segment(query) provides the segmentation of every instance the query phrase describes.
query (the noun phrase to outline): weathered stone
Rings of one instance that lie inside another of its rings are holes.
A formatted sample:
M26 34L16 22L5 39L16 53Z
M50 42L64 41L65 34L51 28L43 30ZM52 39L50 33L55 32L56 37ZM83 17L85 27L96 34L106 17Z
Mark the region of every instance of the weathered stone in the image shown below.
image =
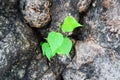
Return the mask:
M32 29L30 29L26 26L23 25L19 20L11 21L5 17L1 16L0 17L0 34L1 32L0 41L0 69L1 73L3 73L9 69L12 65L16 63L17 66L21 61L24 61L24 63L28 62L27 60L31 58L31 53L32 53L36 52L34 51L37 46L36 43L37 45L37 39L36 41L35 37L32 36L33 34L31 30Z
M36 55L35 58L33 58L27 70L28 71L27 74L26 79L29 80L36 80L37 78L37 80L41 79L44 74L48 71L48 66L47 62L44 58L42 59L41 60L41 55Z
M46 26L44 25L48 25L47 24L50 20L50 0L20 0L20 8L23 15L23 16L27 22L28 22L31 27L33 27L40 28Z
M98 1L96 0L93 4L95 5L88 13L86 17L85 18L85 24L86 22L89 26L90 28L91 26L91 36L94 37L95 41L96 39L100 45L107 48L117 48L120 44L120 21L119 16L120 18L119 14L120 16L120 8L119 10L120 5L119 0L113 1L114 0L110 0L110 4L108 8L109 9L104 8L103 4L102 6L104 0L100 1Z
M66 69L63 73L62 75L64 80L84 80L84 79L86 75L85 74L80 72L80 71L73 69Z
M119 70L120 67L120 63L119 65L120 61L120 60L116 59L111 59L110 55L111 56L112 55L106 54L104 55L100 55L96 56L96 57L94 61L95 71L95 75L94 79L97 80L106 80L104 79L109 80L119 80L120 78L120 74L119 76L120 72L120 68ZM112 51L108 52L109 53Z
M82 66L78 69L69 68L64 71L62 75L63 75L64 80L72 80L76 79L74 80L80 80L78 79L82 80L86 80L84 79L91 80L106 80L104 79L109 80L119 80L120 76L119 75L120 71L119 69L120 65L119 63L120 61L117 59L113 59L111 55L109 53L112 51L106 51L106 54L98 54L98 55L94 57L94 59L92 63L86 63L82 65L80 65Z
M86 12L86 10L90 7L90 3L91 4L93 0L79 0L78 5L77 3L77 7L80 13L82 12Z
M57 80L56 77L56 75L50 70L48 70L43 76L43 77L39 79L41 80Z
M74 78L78 78L75 80L119 80L120 78L119 73L120 75L120 68L119 70L120 64L119 66L120 58L120 48L119 50L120 42L120 23L119 19L120 11L119 6L120 8L120 4L119 0L113 1L115 0L96 0L91 4L93 5L91 9L87 11L89 12L87 14L84 18L84 24L88 25L85 27L90 27L90 33L89 38L88 38L82 42L78 41L75 46L76 50L76 54L71 64L68 65L66 70L63 72L63 78L67 80L70 80L70 76L74 79ZM79 72L77 73L73 73L72 70ZM84 75L76 76L79 74L83 74ZM71 68L68 71L67 69ZM65 72L66 75L64 75ZM70 74L71 73L73 74Z
M73 62L68 65L68 67L71 67L75 69L79 69L79 67L83 64L90 62L93 62L95 56L99 54L103 54L105 51L105 49L101 47L101 46L97 44L92 40L89 40L85 42L81 42L79 41L77 42L75 47L76 53L75 57L73 58Z
M17 12L17 8L14 7L17 5L16 0L11 0L7 1L7 0L2 1L4 0L0 1L0 33L0 75L0 80L19 80L23 78L26 72L26 68L28 65L29 61L34 53L36 53L37 43L38 43L37 40L32 31L27 25L23 24L21 20L19 19L20 17L20 15L15 12Z

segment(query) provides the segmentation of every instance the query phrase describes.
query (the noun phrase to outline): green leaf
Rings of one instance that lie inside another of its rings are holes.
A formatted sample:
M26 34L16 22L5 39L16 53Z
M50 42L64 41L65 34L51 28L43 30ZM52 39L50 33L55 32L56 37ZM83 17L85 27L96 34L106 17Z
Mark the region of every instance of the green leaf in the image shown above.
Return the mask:
M48 43L43 43L42 46L42 51L44 52L42 52L45 57L46 54L46 56L49 60L56 54L52 52L50 47Z
M77 22L72 16L67 16L64 20L63 24L62 25L62 31L65 32L71 32L76 28L82 26L82 25Z
M55 32L50 32L48 35L47 40L49 44L52 51L52 52L56 52L56 51L61 45L63 41L63 35L61 33Z
M65 37L61 46L60 48L59 46L59 49L57 51L58 54L63 55L67 55L68 56L70 51L72 47L72 42L69 38Z
M45 42L40 42L40 46L43 46L41 45Z

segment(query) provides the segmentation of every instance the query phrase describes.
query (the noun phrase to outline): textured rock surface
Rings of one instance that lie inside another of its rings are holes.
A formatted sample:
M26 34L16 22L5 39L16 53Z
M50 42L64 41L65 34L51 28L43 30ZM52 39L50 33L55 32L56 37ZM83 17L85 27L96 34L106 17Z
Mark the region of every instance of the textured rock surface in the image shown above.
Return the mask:
M22 23L18 16L20 15L16 14L17 10L15 7L17 4L15 0L11 0L7 1L7 0L2 1L0 0L0 32L0 80L18 80L24 77L27 65L28 65L30 59L35 52L35 50L37 47L37 39L35 39L35 38L32 31L29 27Z
M23 16L27 22L28 22L31 27L33 27L40 28L46 26L44 25L48 25L47 24L50 20L50 0L20 0L20 8L23 15Z
M105 53L105 49L103 48L92 40L89 40L85 42L78 42L80 41L77 42L75 47L76 53L75 57L73 59L73 63L70 64L69 67L71 66L72 67L75 69L79 69L79 67L83 64L91 62L93 62L94 59L96 55Z
M80 71L73 69L67 69L63 72L62 77L63 75L63 80L85 80L83 79L86 75L84 73L80 73Z
M43 34L42 35L42 37L46 36L49 31L55 31L59 28L57 27L58 23L62 23L65 16L70 15L71 15L79 21L79 19L83 21L81 21L85 27L84 28L76 29L76 35L72 35L75 39L82 40L76 42L75 49L77 51L72 50L70 54L71 54L70 57L60 56L55 56L51 61L47 61L41 54L38 48L37 47L36 43L38 43L31 29L22 22L21 19L22 19L21 14L18 14L19 12L17 0L0 0L0 75L0 80L119 80L120 78L119 74L120 74L120 38L120 1L118 0L62 0L51 0L52 6L51 4L52 19L51 24L49 24L47 29L45 28L41 28L40 31L41 34L38 33L36 29L32 29L34 30L38 37L37 38L41 38L41 36L38 36L39 35ZM36 0L32 1L28 0L20 0L20 6L21 12L25 15L22 15L24 18L27 17L26 21L27 20L31 27L42 27L48 23L50 19L49 15L47 14L51 11L49 11L49 0ZM49 20L44 22L40 21L41 20ZM33 21L34 22L30 22L28 21ZM38 12L40 11L41 13ZM38 16L43 16L41 17Z
M78 4L77 2L77 7L80 13L82 12L86 12L86 10L90 7L90 3L91 4L93 0L79 0Z
M41 79L42 80L57 80L55 74L50 70L51 71L47 71Z
M110 55L107 55L112 51L108 52L108 54L102 55L100 55L96 56L95 61L94 59L95 73L94 79L101 80L106 80L104 79L111 80L119 80L120 78L120 74L119 76L120 72L120 68L119 70L120 64L119 65L120 61L120 60L116 59L113 59L113 61L110 57Z
M48 70L49 66L48 68L48 63L47 62L44 58L42 59L41 60L41 55L39 55L41 54L37 55L34 57L33 57L29 66L27 69L27 74L25 80L27 79L28 80L37 80L41 79Z
M85 27L90 27L90 33L89 38L83 41L78 41L75 46L76 52L76 54L73 60L67 67L63 73L62 72L64 80L87 80L119 80L120 78L120 68L119 70L120 64L119 66L120 58L120 54L119 56L120 50L120 18L119 20L120 15L120 11L119 6L120 8L120 4L119 0L113 1L115 0L95 0L92 4L92 6L90 10L88 10L87 14L84 18L84 24L88 25Z

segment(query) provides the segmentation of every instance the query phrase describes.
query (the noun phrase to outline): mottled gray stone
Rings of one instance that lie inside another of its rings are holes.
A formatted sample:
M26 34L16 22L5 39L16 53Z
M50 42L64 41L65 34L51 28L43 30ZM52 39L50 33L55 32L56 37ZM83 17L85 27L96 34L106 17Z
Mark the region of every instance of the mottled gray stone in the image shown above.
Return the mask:
M94 61L95 71L96 75L95 73L95 78L93 79L98 80L106 80L104 79L109 80L119 80L120 78L120 74L119 76L120 72L120 68L119 70L120 66L120 60L116 59L113 59L113 60L109 57L111 56L106 54L104 55L100 55L96 56L95 60Z
M0 1L0 33L0 75L0 80L18 80L23 78L26 72L26 68L32 56L36 51L35 49L37 48L37 40L32 31L27 25L23 24L21 20L19 19L20 17L20 15L15 12L17 12L17 8L15 6L17 5L16 0L4 0Z
M50 70L48 70L43 76L43 77L39 79L41 80L57 80L57 79L54 73Z
M95 0L92 4L91 10L90 8L87 13L87 14L84 18L84 24L88 26L85 27L89 27L90 31L89 37L85 40L80 42L81 41L77 41L76 46L75 44L76 54L73 60L67 67L67 70L66 68L64 72L63 70L63 75L62 75L65 80L70 80L70 77L72 77L72 79L71 80L74 80L74 78L78 78L75 80L119 80L120 78L120 64L119 66L120 60L120 48L119 50L120 42L120 23L119 19L120 11L119 6L120 8L120 4L119 0L113 1L115 0ZM84 74L82 75L76 76L79 74ZM74 73L73 73L73 69L76 72ZM71 72L72 74L70 74ZM91 66L88 66L89 65Z
M48 70L49 67L48 66L47 62L44 58L42 59L41 60L41 55L39 55L41 54L37 55L32 59L30 64L27 70L28 71L27 74L27 78L25 79L30 80L40 80L41 79L44 74L45 76L45 74Z
M86 12L86 11L90 6L90 4L94 1L92 0L79 0L79 2L77 4L77 9L78 9L80 13L85 12Z
M66 69L63 73L62 75L64 80L84 80L84 78L86 75L85 74L80 72L80 71L73 69Z
M75 46L76 54L74 58L73 57L73 62L72 62L67 66L70 67L71 67L75 69L79 69L79 67L83 64L90 62L91 62L95 59L94 58L96 55L105 53L105 49L101 47L101 46L97 44L92 40L87 40L89 41L81 42L83 41L78 41Z
M33 27L40 28L46 26L44 25L48 25L47 24L50 20L50 0L20 0L20 8L23 15L23 16L27 22L28 22L31 27Z
M14 66L17 61L17 64L15 65L18 65L22 62L20 61L24 61L24 63L28 62L28 59L30 59L32 54L30 54L36 52L34 51L37 46L36 43L37 45L37 39L36 41L35 37L32 36L33 34L31 30L32 29L30 29L26 26L23 25L19 20L11 21L5 17L1 16L0 17L0 23L1 23L0 27L0 31L2 35L1 37L0 35L0 74L2 74L8 70L14 63ZM25 65L27 65L26 63ZM15 70L14 68L13 70ZM22 65L21 66L22 68Z
M106 1L106 0L100 0L101 1L96 0L93 4L95 5L87 14L87 16L85 18L85 23L89 25L90 28L91 26L91 36L95 38L93 39L96 39L101 46L108 48L117 48L120 44L120 22L119 18L120 12L120 8L119 10L120 5L119 0L113 1L115 0L107 0L108 3L109 2L110 4L107 9L103 7L105 6L103 5L102 5L104 1Z

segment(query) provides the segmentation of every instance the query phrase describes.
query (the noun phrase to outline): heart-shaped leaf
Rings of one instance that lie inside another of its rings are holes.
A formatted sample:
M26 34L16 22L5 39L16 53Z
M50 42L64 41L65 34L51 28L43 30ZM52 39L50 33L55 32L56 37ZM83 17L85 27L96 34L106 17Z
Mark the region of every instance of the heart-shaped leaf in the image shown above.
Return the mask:
M54 53L53 53L48 43L43 43L42 45L42 49L43 53L42 51L43 55L47 55L46 56L49 60L56 54Z
M72 47L72 42L69 38L65 37L62 44L57 51L58 54L63 55L67 55L68 56L70 51Z
M62 25L62 31L65 32L71 32L76 28L82 26L82 25L77 22L72 16L67 16L64 20L63 24Z
M52 51L52 52L56 52L56 51L61 45L63 41L63 35L61 33L55 32L50 32L48 35L47 40L49 44Z

